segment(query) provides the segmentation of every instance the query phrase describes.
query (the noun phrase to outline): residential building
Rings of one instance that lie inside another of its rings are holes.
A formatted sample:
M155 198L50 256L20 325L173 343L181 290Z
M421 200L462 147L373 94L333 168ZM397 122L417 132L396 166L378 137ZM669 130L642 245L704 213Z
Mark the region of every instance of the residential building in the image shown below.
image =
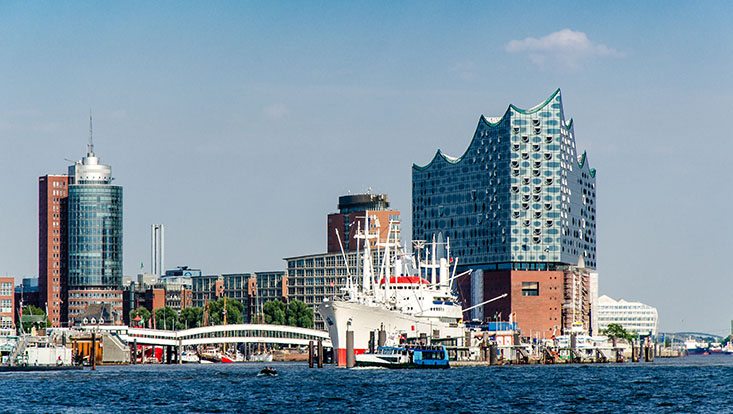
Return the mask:
M589 167L586 154L579 155L576 147L573 120L566 121L559 89L543 103L527 110L510 105L502 117L492 118L480 117L476 130L466 152L460 157L451 157L438 150L431 162L424 166L413 165L413 240L448 240L453 254L459 258L459 271L473 269L472 274L457 282L464 291L464 305L471 307L506 292L509 296L478 308L473 314L487 320L500 313L504 321L512 313L524 334L540 332L546 335L563 330L572 319L561 311L573 305L573 314L590 309L590 281L596 266L596 195L595 170ZM575 316L588 329L592 329L589 315ZM573 304L578 297L587 302ZM567 291L576 292L569 298Z
M112 183L111 167L100 163L94 152L93 144L90 137L87 155L69 167L67 220L68 286L68 318L70 322L84 311L89 304L109 304L114 312L123 312L122 281L123 245L123 188Z
M145 308L152 313L156 310L167 306L178 312L185 308L193 306L192 297L192 285L190 277L178 276L171 276L158 278L156 274L138 274L136 282L131 280L123 286L123 318L125 323L129 325L130 321L129 314L132 309Z
M0 277L0 328L15 328L15 316L14 312L15 308L14 279L13 277Z
M658 312L656 308L639 302L628 302L623 299L617 301L605 295L598 297L598 301L594 309L598 319L598 324L601 331L606 329L611 324L616 324L620 325L629 332L635 332L641 335L647 335L656 336L658 329Z
M67 292L67 239L66 228L69 175L46 175L39 178L39 218L38 227L39 233L38 246L39 262L38 294L39 298L35 305L41 308L48 308L48 315L53 327L59 327L66 322L67 312L65 299Z
M199 307L205 307L208 302L223 297L231 298L243 304L245 310L243 317L245 323L255 322L262 311L262 307L267 301L276 299L287 302L288 298L288 279L283 271L265 271L267 272L238 273L215 275L204 275L192 276L192 305Z

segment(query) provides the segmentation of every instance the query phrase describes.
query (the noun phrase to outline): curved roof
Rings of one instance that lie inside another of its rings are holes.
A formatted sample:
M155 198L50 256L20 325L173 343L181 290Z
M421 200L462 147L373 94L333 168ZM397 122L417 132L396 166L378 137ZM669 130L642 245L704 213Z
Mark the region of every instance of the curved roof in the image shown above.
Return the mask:
M512 104L511 103L500 119L495 123L489 122L484 115L480 115L479 124L483 123L490 127L497 127L507 119L507 115L513 110L522 114L532 114L538 112L559 95L561 95L561 91L559 87L553 94L540 104L529 109L522 109ZM454 157L446 155L439 148L429 163L423 166L413 164L413 169L423 171L429 168L436 160L441 159L446 162L453 164L460 163L473 142L473 138L463 155L459 157ZM569 131L572 127L573 121L571 118L568 123L564 127Z
M581 169L586 165L587 159L587 153L585 150L578 161L578 165ZM589 164L588 163L588 167L590 175L594 178L595 178L596 170L595 168L590 168Z

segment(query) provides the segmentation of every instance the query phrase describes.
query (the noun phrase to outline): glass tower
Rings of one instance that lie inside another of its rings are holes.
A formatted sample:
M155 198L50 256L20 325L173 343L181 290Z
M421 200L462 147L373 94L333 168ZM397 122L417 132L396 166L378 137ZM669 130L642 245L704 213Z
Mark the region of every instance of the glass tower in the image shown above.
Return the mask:
M86 309L90 303L108 304L119 314L122 310L122 290L123 192L121 186L112 185L111 167L99 163L99 159L94 155L93 146L90 142L86 157L69 167L70 184L68 190L67 238L68 242L68 316L71 321Z
M424 166L413 165L413 240L430 240L434 237L449 237L452 252L460 258L460 265L497 270L552 270L561 265L583 265L589 268L596 268L596 193L595 170L589 168L586 153L578 156L572 120L565 121L560 89L537 107L526 110L511 105L501 118L480 118L475 134L465 153L460 157L451 157L438 150L432 161Z

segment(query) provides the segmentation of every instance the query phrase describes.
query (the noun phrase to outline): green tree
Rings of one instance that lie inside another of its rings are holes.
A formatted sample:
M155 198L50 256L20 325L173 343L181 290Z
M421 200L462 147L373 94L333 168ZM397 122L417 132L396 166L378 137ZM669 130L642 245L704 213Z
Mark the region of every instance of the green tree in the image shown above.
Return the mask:
M287 305L279 300L273 300L266 302L263 306L264 321L266 324L285 325L287 321L286 320L286 313Z
M130 317L130 322L138 316L142 319L142 326L146 326L148 320L150 320L151 314L151 313L148 309L143 307L139 307L138 309L134 309L130 311L129 315Z
M237 324L243 322L243 317L244 307L242 303L230 298L222 298L208 303L208 317L210 325L219 325L223 324L224 309L226 308L226 318L227 324Z
M191 328L198 327L203 325L203 316L204 310L200 307L189 307L181 310L179 317L179 321L180 325L184 328Z
M177 328L178 318L178 314L175 310L168 306L163 307L155 310L155 316L156 328L159 329L174 330Z
M288 325L306 328L312 328L314 324L314 313L313 309L300 300L292 300L290 303L286 312L287 323Z
M635 331L629 332L619 324L609 324L606 329L602 333L605 335L610 336L614 336L618 338L629 340L635 339L637 335Z
M38 316L45 316L45 311L33 305L29 305L23 309L22 318L22 327L24 332L29 333L33 327L37 328L37 329L42 327L44 319L45 319L46 323L46 328L51 326L50 320L48 318L42 318Z

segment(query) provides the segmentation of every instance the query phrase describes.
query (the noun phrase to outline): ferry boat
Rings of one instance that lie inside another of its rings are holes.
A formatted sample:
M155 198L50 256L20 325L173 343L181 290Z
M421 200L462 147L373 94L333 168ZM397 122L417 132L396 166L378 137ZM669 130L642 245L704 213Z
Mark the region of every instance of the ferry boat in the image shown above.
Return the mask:
M410 368L450 368L448 354L444 346L438 346L404 345L402 346L392 346L378 347L375 353L366 353L355 356L355 366L360 367Z
M361 258L361 280L357 283L349 274L344 297L324 300L317 308L325 323L334 348L339 365L346 365L346 341L347 331L352 331L354 336L354 355L362 354L369 349L370 339L374 347L376 333L383 331L386 335L386 344L394 345L407 338L455 338L460 346L465 339L465 331L462 306L456 294L451 291L451 282L469 271L455 276L455 261L452 276L449 265L451 261L449 240L427 244L419 241L416 245L417 261L413 256L400 252L400 246L392 237L392 222L388 231L387 242L375 244L384 248L383 263L378 265L379 273L374 270L370 241L377 238L376 234L370 232L370 224L367 216L363 232L359 224L355 238L363 240L363 254ZM420 255L424 249L425 261L421 262Z

